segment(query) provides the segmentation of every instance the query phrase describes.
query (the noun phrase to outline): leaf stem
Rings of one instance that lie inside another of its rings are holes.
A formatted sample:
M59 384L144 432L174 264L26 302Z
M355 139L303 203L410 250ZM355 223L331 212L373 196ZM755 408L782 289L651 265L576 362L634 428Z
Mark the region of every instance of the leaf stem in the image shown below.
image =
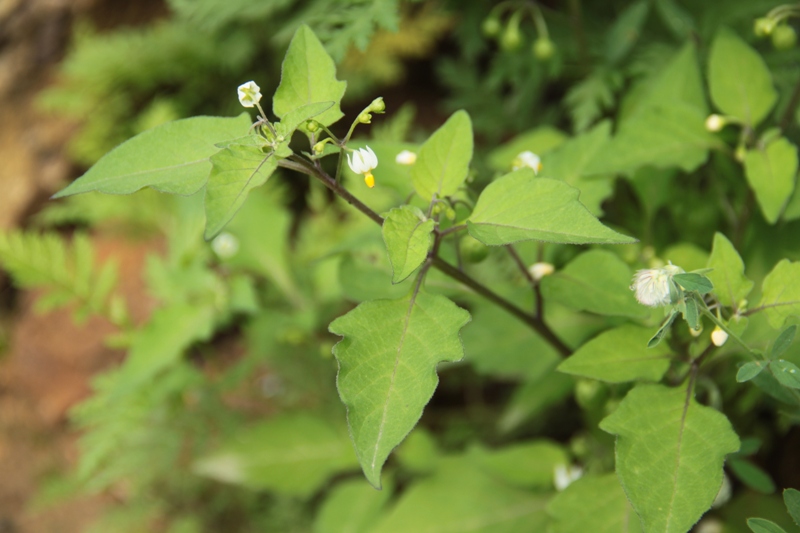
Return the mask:
M461 224L459 225L453 226L444 230L442 230L438 233L443 237L449 235L449 234L458 232L467 229L467 225L465 224Z
M697 298L698 303L701 303L700 307L703 315L710 319L713 323L719 327L724 331L741 346L745 349L747 353L753 356L757 359L762 359L756 355L746 343L739 338L726 324L719 319L710 311L705 303L701 298Z

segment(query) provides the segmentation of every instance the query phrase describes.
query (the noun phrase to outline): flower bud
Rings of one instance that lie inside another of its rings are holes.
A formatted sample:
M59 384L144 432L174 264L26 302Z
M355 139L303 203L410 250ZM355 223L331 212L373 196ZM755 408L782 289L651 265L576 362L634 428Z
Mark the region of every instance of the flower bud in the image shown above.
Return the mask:
M512 51L517 49L520 45L522 41L522 37L519 28L519 24L521 16L521 12L516 12L511 17L507 26L500 39L501 48L506 51Z
M776 50L787 50L792 48L795 46L797 39L797 35L794 29L785 23L775 27L771 35L773 45Z
M757 37L764 37L768 36L772 33L775 28L776 23L773 19L765 17L755 19L754 28L754 32Z
M745 159L747 154L747 150L745 146L741 144L739 144L736 148L734 153L734 157L738 162L743 163Z
M551 58L555 51L555 47L553 42L548 38L544 37L540 37L534 42L533 47L533 53L536 58L540 60L545 61Z
M501 29L501 25L500 21L497 17L491 16L485 19L482 24L482 31L485 36L491 38L495 37L499 34Z
M358 122L364 124L371 124L371 120L372 116L369 112L362 112L358 117Z
M705 123L705 127L708 131L713 132L719 132L727 123L726 118L717 114L712 114L707 117Z
M368 108L368 110L374 113L384 113L386 108L385 104L382 97L378 97L372 101Z
M233 257L238 251L239 247L239 243L237 238L231 234L226 232L220 234L212 241L211 246L213 250L220 259L227 259Z
M545 262L537 262L530 266L528 270L532 277L536 281L540 281L544 277L553 273L555 269L553 265L549 263Z
M320 141L313 146L313 150L315 154L321 154L323 153L326 142L324 141Z
M320 126L318 122L312 119L313 120L309 120L305 123L305 127L308 132L313 133L319 130Z
M395 160L397 164L406 165L412 165L416 162L417 158L417 154L408 150L404 150L396 155Z
M719 347L723 346L726 342L728 338L728 334L718 326L711 332L711 338L712 342L715 346Z

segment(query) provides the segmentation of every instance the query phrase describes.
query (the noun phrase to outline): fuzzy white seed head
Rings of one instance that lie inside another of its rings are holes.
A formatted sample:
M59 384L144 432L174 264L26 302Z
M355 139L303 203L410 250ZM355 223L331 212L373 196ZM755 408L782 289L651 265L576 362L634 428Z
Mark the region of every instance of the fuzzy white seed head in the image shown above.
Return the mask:
M396 163L403 165L412 165L416 162L417 158L417 154L408 150L404 150L397 154L395 159Z
M260 102L262 96L260 91L260 87L253 81L248 81L238 87L238 94L239 100L242 106L250 108L253 107Z
M715 346L719 347L723 346L726 342L729 335L723 330L718 326L711 332L711 338L712 342Z
M553 273L555 269L553 265L549 263L545 262L537 262L529 267L529 272L535 281L540 281L544 277Z
M522 168L531 168L536 175L542 168L541 160L539 156L530 151L524 151L517 155L517 156L512 163L512 170L518 170Z
M672 283L672 276L679 273L684 273L683 269L674 265L669 264L661 268L639 270L634 274L631 290L635 291L635 297L639 303L652 307L656 307L668 305L672 302L670 291L670 287Z

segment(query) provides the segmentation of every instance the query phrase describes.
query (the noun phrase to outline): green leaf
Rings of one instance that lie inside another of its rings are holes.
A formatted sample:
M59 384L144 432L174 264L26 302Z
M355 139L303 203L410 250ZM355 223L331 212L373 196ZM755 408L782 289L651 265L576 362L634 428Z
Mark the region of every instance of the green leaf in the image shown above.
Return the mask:
M637 303L629 287L632 275L628 266L612 252L605 250L590 250L578 256L563 269L542 279L541 284L542 296L548 301L556 301L574 309L588 311L604 315L621 316L640 318L648 315L646 308Z
M652 338L648 341L647 346L649 348L653 348L657 346L670 330L671 326L678 314L677 310L673 308L668 315Z
M696 291L701 294L705 294L713 290L714 287L710 280L704 275L696 273L682 273L673 275L673 280L685 290L690 291Z
M715 294L722 305L736 308L743 299L749 294L753 287L753 282L744 275L744 263L730 241L723 234L716 232L714 238L711 255L708 260L707 267L714 269L706 275L715 288Z
M496 450L488 450L477 446L470 449L468 456L474 460L483 470L514 487L531 489L552 490L554 479L555 468L560 465L565 466L569 464L568 456L562 447L545 440L537 440L510 445Z
M793 342L797 328L797 325L793 324L780 333L773 345L771 351L771 358L774 359L778 358L786 352Z
M737 372L736 379L737 382L742 383L751 380L760 374L767 366L767 362L757 361L750 361L741 366Z
M342 482L336 485L329 493L323 502L316 516L313 527L313 533L369 533L372 525L377 519L392 493L390 490L377 491L361 479Z
M769 366L772 374L780 384L786 387L794 389L800 389L800 369L794 364L788 361L781 359L771 361Z
M509 487L483 472L465 458L455 457L444 459L436 473L411 485L385 517L377 523L371 533L442 533L446 532L471 533L517 533L521 531L545 531L544 498L532 494L528 491Z
M779 328L783 326L785 320L790 316L800 314L800 262L791 262L787 259L782 259L765 278L762 285L762 298L760 304L767 316L770 325L774 328Z
M507 172L511 170L515 159L522 152L529 151L541 156L552 151L570 138L561 131L550 126L542 126L535 129L521 133L489 153L488 162L492 169L499 172Z
M767 115L777 101L777 93L773 85L771 75L767 66L759 54L734 33L726 29L721 29L712 43L709 58L708 74L710 94L713 102L723 113L739 118L752 127L757 126Z
M434 437L422 427L417 426L396 450L396 458L403 467L415 473L430 473L435 470L441 455Z
M800 406L800 393L794 389L783 386L777 379L772 372L760 372L756 377L751 380L753 384L772 397L791 406Z
M577 244L590 243L631 243L637 240L611 230L598 221L578 200L581 191L561 181L544 178L537 178L532 169L522 169L501 177L492 183L481 193L474 210L467 222L470 235L488 245L502 245L527 240Z
M703 81L697 59L696 46L693 41L687 40L685 45L659 73L654 78L650 89L643 104L650 105L661 105L665 102L678 101L688 104L704 114L708 112Z
M195 473L224 482L259 489L266 489L291 496L308 497L317 490L334 474L351 469L357 465L345 432L332 426L325 420L306 414L284 414L240 431L218 450L210 455L197 461L193 467Z
M700 328L697 303L694 298L689 295L682 303L684 318L688 325L693 330L698 331Z
M675 100L656 105L649 106L621 124L618 132L607 146L596 156L588 167L587 172L596 174L613 173L632 173L639 168L647 165L662 168L677 167L687 172L693 171L707 160L709 149L722 146L720 141L705 129L705 114L693 105L688 104Z
M93 191L111 194L129 194L146 187L173 194L191 195L201 189L206 182L211 168L210 157L218 151L215 143L240 137L246 134L251 122L249 115L244 113L235 118L196 117L170 122L144 132L123 143L100 159L90 170L66 188L52 196L56 198Z
M277 167L278 159L274 153L265 153L258 147L234 144L220 151L211 158L212 168L205 191L205 208L206 218L205 239L209 240L218 234L227 225L244 203L251 190L265 183Z
M746 523L753 533L786 533L786 531L775 523L765 519L759 518L749 518Z
M628 501L616 475L611 473L597 477L584 477L571 484L562 492L557 494L548 504L547 511L552 519L550 533L624 532L629 533L638 533L642 531L639 519Z
M285 114L280 122L276 126L280 125L281 132L288 140L293 132L302 124L308 120L317 116L333 107L335 102L330 101L326 102L318 102L312 103L293 109Z
M796 525L800 526L800 491L792 488L788 488L783 491L783 498L789 514L792 518Z
M435 369L438 362L460 360L464 354L458 331L470 321L470 314L442 296L429 294L420 289L402 299L368 301L331 323L329 329L332 333L345 337L333 349L339 364L337 383L340 396L348 411L348 420L357 455L367 478L373 486L380 487L380 473L383 465L393 448L401 442L418 421L438 382Z
M627 324L603 333L586 343L571 356L559 365L558 370L567 373L615 383L638 380L659 381L670 366L670 349L664 345L654 348L647 348L647 343L651 336L650 329L631 324Z
M798 164L797 148L785 138L782 137L770 143L765 147L747 151L744 162L745 174L749 184L753 190L764 217L770 224L774 224L778 219L794 190Z
M769 475L760 468L748 461L733 457L729 459L729 468L743 483L752 489L765 494L770 494L775 492L775 485Z
M726 417L714 409L697 404L693 397L688 397L685 388L669 388L659 385L640 385L629 392L616 411L600 423L601 429L618 436L616 443L616 471L630 501L642 520L643 529L648 532L671 533L686 533L711 505L722 483L724 456L739 450L739 440Z
M304 24L298 28L291 41L282 65L281 80L273 98L273 111L278 117L285 118L293 117L289 113L305 105L331 101L335 103L331 108L315 116L315 120L326 126L333 124L343 116L339 106L346 89L346 82L337 80L335 64L311 29Z
M393 271L392 282L397 283L401 282L414 272L425 260L432 243L433 219L427 219L422 211L415 207L406 205L401 207L392 209L383 221L382 232Z
M473 152L473 138L472 127L469 115L463 110L455 113L438 129L431 136L421 147L416 161L411 170L412 182L417 193L426 200L432 199L434 195L438 198L454 194L464 182L467 177Z
M628 5L618 17L607 33L606 54L609 63L615 63L621 59L626 55L639 39L642 28L649 12L649 2L641 0Z

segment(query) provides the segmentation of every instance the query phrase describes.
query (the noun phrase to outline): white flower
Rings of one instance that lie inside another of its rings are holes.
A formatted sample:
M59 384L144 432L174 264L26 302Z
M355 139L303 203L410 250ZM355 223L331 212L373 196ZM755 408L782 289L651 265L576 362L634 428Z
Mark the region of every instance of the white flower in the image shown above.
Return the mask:
M260 102L262 96L260 91L260 87L253 81L248 81L238 87L238 94L239 100L242 106L250 108L253 107Z
M659 268L638 270L634 276L630 289L635 291L635 296L638 302L644 305L655 307L663 306L672 303L672 299L670 293L670 287L673 275L685 272L681 268L671 264Z
M408 150L404 150L396 155L395 160L397 164L408 165L412 165L416 162L417 154Z
M371 171L378 166L378 160L373 150L366 146L353 152L352 159L350 154L347 155L348 164L353 172L360 174L364 174L366 185L371 188L375 186L375 180Z
M529 267L529 272L535 281L540 281L544 277L553 273L554 271L554 265L546 262L537 262Z
M517 155L517 156L512 163L512 169L517 170L526 167L533 169L536 175L542 168L540 157L530 151L524 151Z
M214 252L222 259L227 259L233 257L238 252L239 246L238 240L234 235L224 232L220 234L212 241L211 246Z
M712 114L707 117L705 123L705 127L708 131L713 132L717 132L721 130L726 124L725 118L717 114Z
M718 326L711 332L711 338L712 342L715 346L719 347L723 346L726 342L728 338L728 334Z
M583 471L581 467L575 466L567 466L559 463L554 469L554 486L558 491L562 491L568 487L572 483L582 477Z

